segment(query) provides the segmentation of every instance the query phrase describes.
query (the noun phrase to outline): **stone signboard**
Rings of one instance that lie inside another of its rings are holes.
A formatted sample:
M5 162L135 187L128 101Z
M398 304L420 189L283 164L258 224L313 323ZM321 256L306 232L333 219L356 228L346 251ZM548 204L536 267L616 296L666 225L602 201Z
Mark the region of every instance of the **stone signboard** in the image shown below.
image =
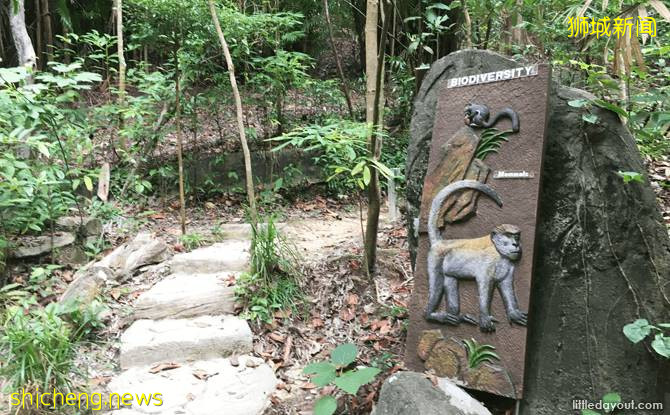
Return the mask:
M418 226L419 235L406 355L407 366L415 370L432 370L437 376L451 378L468 388L480 390L519 400L523 392L527 316L531 282L549 87L550 69L547 65L530 65L512 69L445 80L440 88Z

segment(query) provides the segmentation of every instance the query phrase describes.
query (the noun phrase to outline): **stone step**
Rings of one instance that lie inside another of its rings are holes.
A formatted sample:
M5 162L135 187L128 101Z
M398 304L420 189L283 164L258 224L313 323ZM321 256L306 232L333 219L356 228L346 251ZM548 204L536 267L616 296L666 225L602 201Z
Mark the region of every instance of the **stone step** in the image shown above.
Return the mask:
M178 254L174 256L171 262L171 269L173 273L218 273L222 271L247 271L249 264L249 252L250 242L247 240L228 240L206 247L197 249L191 252Z
M235 354L242 354L252 351L252 333L249 326L245 320L232 316L203 316L189 319L136 320L121 336L120 359L121 369L164 362L183 362L223 357Z
M210 415L214 414L249 415L260 415L269 404L269 398L278 383L272 369L259 358L248 356L237 356L237 366L233 366L229 359L220 358L194 362L172 369L164 370L154 374L150 373L151 366L134 367L123 372L111 380L107 387L108 391L122 395L125 393L145 395L161 393L162 406L155 406L158 402L152 399L153 404L139 406L135 401L131 407L112 412L115 415L133 415L146 414L169 415Z
M234 287L226 285L226 279L238 272L221 272L214 274L173 274L155 284L152 288L140 295L134 305L134 319L160 319L171 318L176 319L206 315L234 314Z

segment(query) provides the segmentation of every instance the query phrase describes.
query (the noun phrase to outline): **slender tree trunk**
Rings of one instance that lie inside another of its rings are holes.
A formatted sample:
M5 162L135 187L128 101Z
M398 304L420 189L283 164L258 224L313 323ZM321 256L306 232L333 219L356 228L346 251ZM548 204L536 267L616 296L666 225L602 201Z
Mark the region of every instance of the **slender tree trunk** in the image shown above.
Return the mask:
M527 43L527 37L525 29L518 26L523 23L523 17L521 13L521 10L523 6L523 0L516 0L515 7L512 17L511 23L512 27L510 28L511 32L511 43L520 46L525 46Z
M376 161L380 158L382 143L378 133L382 127L383 107L382 98L384 65L386 37L390 20L386 12L378 49L377 44L377 29L378 9L379 5L377 0L368 0L368 5L366 13L366 74L367 78L366 109L366 119L370 125L370 135L368 141L368 149L371 159ZM369 274L374 274L376 267L376 250L381 202L381 193L378 170L372 166L371 171L371 178L368 188L368 208L364 246L365 254L365 264Z
M179 65L178 54L179 46L177 46L174 52L175 68L175 121L177 141L178 171L179 179L180 215L180 220L182 236L186 233L185 197L184 190L183 154L183 146L181 130L180 107L180 84Z
M365 51L366 73L366 122L370 124L374 124L374 99L376 91L376 79L378 56L377 40L378 6L379 8L378 0L367 0L367 4L365 26Z
M358 43L358 56L359 64L361 71L365 70L364 68L366 60L365 56L364 30L365 22L362 9L364 4L364 0L351 0L350 4L353 20L354 25L354 29Z
M36 67L39 69L43 69L44 65L42 61L42 18L41 13L40 0L35 0L34 3L36 19L35 18L36 26L35 32L36 60Z
M116 16L117 46L118 61L119 63L118 86L118 104L123 105L125 101L126 81L126 64L124 56L123 20L122 0L115 0Z
M0 60L4 61L5 59L5 55L4 36L4 28L3 26L2 19L0 19Z
M126 77L126 64L124 54L123 23L123 19L122 0L115 0L114 4L115 8L117 43L117 53L119 69L118 72L118 80L117 103L120 110L122 109L125 103ZM124 126L123 116L119 112L119 129L118 144L120 148L126 151L127 145L125 138L121 133ZM177 96L177 103L179 99Z
M394 0L392 6L393 8L392 23L392 32L391 39L390 52L389 56L395 56L395 49L396 35L397 31L396 30L397 26L396 21L397 23L397 8L396 3Z
M8 2L8 10L9 22L12 36L17 53L18 61L19 65L29 67L34 70L36 63L36 57L34 49L26 27L25 18L25 13L24 0L13 0Z
M237 122L244 158L247 195L250 209L250 217L254 227L258 222L258 217L256 207L252 172L250 154L245 134L242 104L235 76L234 67L233 63L225 37L221 28L213 0L208 0L210 11L225 57L229 73L231 87L233 91L236 107Z
M30 71L34 70L36 66L36 57L34 49L25 24L25 13L24 0L8 1L8 12L10 29L18 59L18 65L26 67ZM27 159L31 157L30 147L24 141L18 146L17 155L21 158ZM32 73L27 77L27 82L32 83Z
M487 50L491 31L492 21L491 15L490 13L487 19L487 28L485 34L484 42L483 45L483 49Z
M329 11L329 7L328 0L323 0L324 10L325 15L328 28L330 42L332 48L341 82L342 91L345 96L346 101L349 113L351 119L354 119L354 113L349 91L347 84L346 78L342 67L341 60L335 44L330 16Z
M44 21L44 29L46 36L46 48L47 62L52 61L53 59L53 34L51 20L51 16L49 6L49 0L41 0L41 11ZM46 68L46 61L45 66Z
M469 49L473 47L472 40L472 22L470 17L469 12L464 2L463 4L463 8L465 39L465 47Z

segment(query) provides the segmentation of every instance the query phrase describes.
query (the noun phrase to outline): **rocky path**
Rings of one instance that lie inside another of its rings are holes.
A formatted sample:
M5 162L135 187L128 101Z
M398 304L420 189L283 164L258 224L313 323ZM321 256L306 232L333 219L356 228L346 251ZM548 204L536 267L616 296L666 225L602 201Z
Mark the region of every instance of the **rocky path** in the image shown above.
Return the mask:
M173 415L208 415L219 413L242 415L260 415L269 403L269 397L275 388L277 381L272 369L260 359L252 356L252 332L246 321L233 315L234 304L233 287L227 286L226 279L247 269L249 260L248 239L229 239L224 242L190 252L175 255L171 261L171 275L159 282L139 297L135 304L134 321L121 336L120 361L122 372L112 379L107 386L108 391L120 394L159 394L163 404L157 407L155 399L148 406L133 402L132 406L111 413L120 415L147 414Z

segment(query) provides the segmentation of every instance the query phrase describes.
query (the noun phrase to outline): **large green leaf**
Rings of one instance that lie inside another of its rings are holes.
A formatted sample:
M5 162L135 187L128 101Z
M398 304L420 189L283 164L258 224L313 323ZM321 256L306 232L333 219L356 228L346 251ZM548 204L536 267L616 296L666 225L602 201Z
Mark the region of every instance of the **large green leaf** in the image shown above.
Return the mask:
M613 412L617 404L621 403L622 400L620 395L617 393L612 392L605 394L602 399L605 409L605 413L609 413Z
M329 371L333 371L336 369L334 365L326 361L312 363L306 366L303 370L303 374L317 374Z
M334 397L329 395L325 395L327 396L323 396L317 400L314 406L314 415L332 415L337 408L337 402Z
M652 327L646 319L638 319L632 323L628 324L623 327L623 332L626 337L633 343L637 343L644 339L648 335L650 334Z
M600 99L597 99L593 101L596 105L602 108L612 111L621 116L626 117L628 116L626 110L618 106Z
M594 124L598 122L598 116L594 114L582 114L582 119L587 122L593 124Z
M370 367L366 367L357 370L346 372L334 381L335 385L349 394L356 395L360 387L372 381L381 370L377 368Z
M350 343L346 343L336 347L331 353L331 362L336 365L342 367L346 366L350 364L355 360L358 353L358 349L354 344Z
M652 348L660 355L666 358L670 358L670 337L666 337L659 333L655 337L651 344Z
M331 362L319 362L313 363L307 366L303 369L303 373L307 374L314 375L311 380L316 386L321 387L326 385L330 383L337 376L336 371L336 366L330 363Z
M318 387L322 387L327 385L333 381L337 376L336 372L337 371L333 370L328 372L322 372L312 377L311 382Z
M14 67L12 68L0 68L0 85L7 83L14 83L19 82L27 78L28 74L25 67Z
M589 102L587 99L576 99L568 102L568 105L572 107L579 108L586 106Z

